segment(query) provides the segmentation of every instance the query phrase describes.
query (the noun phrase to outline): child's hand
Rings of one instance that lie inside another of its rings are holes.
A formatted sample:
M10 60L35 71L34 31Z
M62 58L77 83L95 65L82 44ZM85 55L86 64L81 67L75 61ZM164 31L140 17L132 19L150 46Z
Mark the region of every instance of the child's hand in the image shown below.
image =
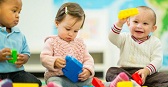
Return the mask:
M137 71L140 76L141 76L143 83L144 84L147 76L149 75L150 71L146 68L142 69L141 69Z
M17 61L15 63L17 68L19 68L28 61L29 58L28 55L22 54L18 54Z
M84 67L82 73L80 73L78 77L79 77L79 80L83 81L87 80L90 76L91 74L89 70L85 68Z
M66 60L62 58L58 58L55 60L55 64L54 65L58 68L64 68L66 65Z
M7 58L7 56L11 56L11 49L9 48L5 48L1 50L0 53L0 61L11 60L13 58Z
M116 26L120 28L122 28L122 27L126 22L128 18L123 18L125 19L119 19L117 23L116 21Z

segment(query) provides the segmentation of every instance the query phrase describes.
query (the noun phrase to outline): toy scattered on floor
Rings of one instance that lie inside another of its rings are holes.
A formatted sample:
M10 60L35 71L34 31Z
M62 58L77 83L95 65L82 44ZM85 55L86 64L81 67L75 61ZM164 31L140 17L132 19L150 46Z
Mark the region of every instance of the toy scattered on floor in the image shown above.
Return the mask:
M133 87L133 83L130 81L122 81L117 83L117 87Z
M12 54L11 57L13 59L7 61L10 63L15 63L17 60L17 50L16 49L12 49L11 54Z
M134 73L133 75L132 73L132 77L134 81L135 81L140 85L142 85L143 84L142 79L138 73Z
M136 8L128 8L130 9L121 10L118 15L118 18L121 19L125 18L136 15L137 13L138 15L138 9Z
M103 82L96 77L93 77L92 81L92 85L96 87L104 87L106 86L102 83Z
M41 86L44 87L61 87L57 85L53 82L50 82L45 86Z
M65 76L71 80L73 82L78 82L78 75L82 72L83 64L79 62L76 58L73 57L68 55L68 57L67 55L65 59L66 61L66 65L62 70Z
M89 86L82 86L85 87L96 87L91 85Z
M149 87L147 86L135 86L133 82L131 81L122 81L117 83L117 87Z
M13 87L12 82L10 79L3 79L5 80L1 80L0 83L0 87Z
M13 83L13 87L39 87L39 84L37 83Z

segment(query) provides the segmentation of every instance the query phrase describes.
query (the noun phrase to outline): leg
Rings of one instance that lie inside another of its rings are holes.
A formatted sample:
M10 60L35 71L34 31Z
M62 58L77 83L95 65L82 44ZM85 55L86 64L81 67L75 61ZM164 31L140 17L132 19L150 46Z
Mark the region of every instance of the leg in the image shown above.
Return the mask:
M23 71L18 71L20 72L15 72L10 74L10 80L11 78L13 82L20 83L38 83L40 87L42 85L41 81L38 79L33 75L27 72Z
M157 72L151 75L146 78L146 81L144 85L150 87L168 87L168 74L164 72Z

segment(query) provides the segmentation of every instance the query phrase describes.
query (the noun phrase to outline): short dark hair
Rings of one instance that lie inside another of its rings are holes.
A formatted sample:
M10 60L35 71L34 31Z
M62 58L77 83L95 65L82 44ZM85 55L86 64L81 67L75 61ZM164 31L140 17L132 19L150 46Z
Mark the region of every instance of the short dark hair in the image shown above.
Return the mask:
M136 8L145 9L143 10L148 10L152 11L154 19L154 26L156 23L156 14L153 9L147 6L139 6Z
M69 14L70 15L78 18L81 19L84 17L83 23L82 23L81 27L82 29L85 19L85 14L83 10L80 5L76 3L68 2L69 3L64 3L59 9L56 15L55 20L56 21L60 22L65 18L66 14Z

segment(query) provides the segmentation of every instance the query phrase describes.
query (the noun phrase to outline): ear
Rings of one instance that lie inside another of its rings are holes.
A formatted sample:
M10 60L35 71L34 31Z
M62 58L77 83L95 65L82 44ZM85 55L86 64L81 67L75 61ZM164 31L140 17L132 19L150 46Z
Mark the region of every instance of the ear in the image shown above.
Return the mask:
M156 27L158 26L154 25L152 31L153 32L158 28Z
M56 21L55 22L56 27L58 27L59 23L60 22Z

